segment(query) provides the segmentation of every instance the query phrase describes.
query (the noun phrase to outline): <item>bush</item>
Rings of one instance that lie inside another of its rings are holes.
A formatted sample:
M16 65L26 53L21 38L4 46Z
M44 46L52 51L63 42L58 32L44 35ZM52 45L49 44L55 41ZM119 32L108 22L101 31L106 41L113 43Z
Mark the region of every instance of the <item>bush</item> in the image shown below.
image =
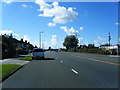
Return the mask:
M106 55L110 55L110 51L108 50L106 50L105 53Z
M99 49L91 48L92 49L87 48L85 49L78 49L75 51L82 53L98 53Z
M27 60L25 61L29 60L32 60L32 56L26 56L22 58L19 59L22 60Z
M96 48L84 48L80 49L61 49L61 51L76 52L83 53L89 53L102 54L110 55L110 51L108 50L103 50Z
M98 54L105 54L105 50L99 50Z

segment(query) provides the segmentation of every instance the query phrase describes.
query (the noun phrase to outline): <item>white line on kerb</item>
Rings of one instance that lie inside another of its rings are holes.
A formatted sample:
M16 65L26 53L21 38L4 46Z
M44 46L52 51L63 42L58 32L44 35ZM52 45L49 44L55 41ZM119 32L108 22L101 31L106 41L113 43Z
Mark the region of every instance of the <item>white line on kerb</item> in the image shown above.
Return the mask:
M78 72L73 69L70 69L76 74L78 74Z

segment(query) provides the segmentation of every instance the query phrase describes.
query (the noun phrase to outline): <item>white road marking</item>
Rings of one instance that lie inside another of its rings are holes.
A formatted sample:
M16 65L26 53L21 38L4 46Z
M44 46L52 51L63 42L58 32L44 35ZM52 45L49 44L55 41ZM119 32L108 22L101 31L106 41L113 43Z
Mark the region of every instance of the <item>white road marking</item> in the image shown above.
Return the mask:
M78 74L78 72L73 69L70 69L76 74Z
M61 63L63 62L62 60Z
M109 64L118 65L120 65L120 64L109 61L102 60L96 59L85 57L73 55L69 54L69 55L74 56L76 57L85 59L98 62Z

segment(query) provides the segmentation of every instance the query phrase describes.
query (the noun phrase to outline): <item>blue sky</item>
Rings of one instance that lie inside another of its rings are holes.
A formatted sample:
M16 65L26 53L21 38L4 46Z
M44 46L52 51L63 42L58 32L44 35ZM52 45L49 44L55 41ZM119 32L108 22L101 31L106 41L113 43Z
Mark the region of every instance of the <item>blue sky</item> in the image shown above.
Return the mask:
M52 3L54 2L37 2L39 3L31 2L13 2L8 4L8 3L3 2L2 7L2 28L1 33L7 33L9 34L10 32L14 33L14 37L18 39L24 38L24 40L28 40L30 42L34 45L38 45L39 47L39 32L43 31L42 35L43 47L43 48L47 48L50 46L53 48L59 48L63 47L62 44L64 40L64 38L68 35L74 35L76 32L79 39L79 43L82 44L89 44L87 43L93 44L93 43L97 46L108 43L108 33L110 30L111 34L111 42L113 45L117 44L118 36L118 3L116 2L58 2ZM47 9L50 11L46 12L45 13L45 9Z

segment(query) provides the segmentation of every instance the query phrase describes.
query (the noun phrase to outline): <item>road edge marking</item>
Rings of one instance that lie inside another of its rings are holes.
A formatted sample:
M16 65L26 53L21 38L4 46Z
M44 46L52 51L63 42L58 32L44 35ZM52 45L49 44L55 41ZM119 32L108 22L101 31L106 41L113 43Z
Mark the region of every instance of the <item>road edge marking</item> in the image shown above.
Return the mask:
M70 54L68 55L72 56L85 59L92 61L103 63L115 65L118 65L116 66L120 65L120 64L111 62L106 61L98 59L90 58L85 57L81 56L79 56Z

